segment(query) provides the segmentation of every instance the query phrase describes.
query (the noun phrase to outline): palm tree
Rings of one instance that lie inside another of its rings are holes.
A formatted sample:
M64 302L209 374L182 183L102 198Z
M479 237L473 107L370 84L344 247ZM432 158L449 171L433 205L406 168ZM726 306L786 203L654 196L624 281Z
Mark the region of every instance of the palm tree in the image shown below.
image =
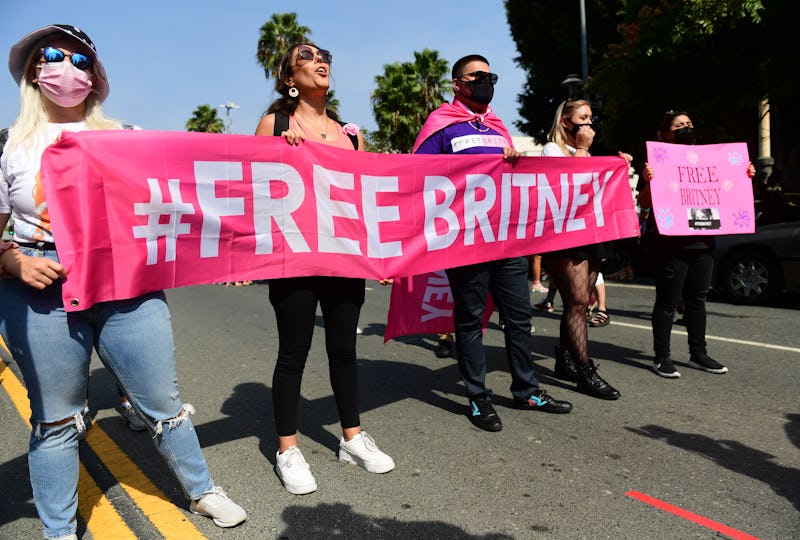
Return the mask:
M326 96L326 106L327 110L333 113L337 118L339 117L338 112L340 104L339 100L335 96L335 90L329 90Z
M448 62L440 58L438 51L425 49L421 52L414 52L415 62L394 63L384 66L384 74L375 78L377 86L371 97L374 116L378 125L378 132L373 135L375 144L387 145L394 150L405 153L410 152L417 135L429 114L445 100L444 94L451 91L448 85L450 81L446 76L448 68Z
M193 116L187 121L186 126L187 131L196 132L222 133L225 127L222 119L217 117L217 110L208 104L204 104L198 106L193 112Z
M263 67L266 78L277 79L281 59L292 44L308 41L311 32L310 28L298 24L296 13L285 13L281 14L273 14L268 22L263 25L260 30L260 35L257 46L257 61Z

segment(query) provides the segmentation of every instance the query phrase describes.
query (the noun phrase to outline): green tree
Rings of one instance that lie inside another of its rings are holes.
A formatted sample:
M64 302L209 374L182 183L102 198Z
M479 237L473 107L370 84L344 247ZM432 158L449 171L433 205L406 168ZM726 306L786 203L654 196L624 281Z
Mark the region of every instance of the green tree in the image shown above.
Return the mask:
M223 133L225 126L223 120L217 116L217 110L208 104L204 104L198 106L193 112L193 116L187 121L186 126L187 131L196 132Z
M405 153L410 152L417 135L429 114L445 100L444 94L452 91L449 86L451 80L447 78L448 62L440 57L438 51L426 49L420 52L414 52L414 62L395 63L384 66L384 74L375 78L376 88L371 97L373 112L379 130L370 135L370 146Z
M554 2L547 0L507 0L505 4L507 20L519 54L514 60L528 75L524 91L517 98L521 120L515 124L521 131L533 137L540 143L545 143L557 105L567 97L567 89L561 84L569 74L581 73L580 26L579 2L575 1L563 2ZM620 0L610 0L603 2L586 2L588 36L587 53L590 74L606 52L608 43L614 43L617 39L616 26L618 22L617 12L620 8Z
M292 44L308 41L311 31L308 27L298 24L296 13L284 13L282 14L273 14L269 20L260 29L260 35L257 45L257 62L263 67L266 79L277 78L281 60Z
M762 52L756 44L762 6L761 0L663 0L659 1L625 0L620 18L618 40L610 45L589 86L604 95L604 130L609 141L624 141L640 155L645 153L643 141L654 137L657 125L666 109L684 109L690 112L703 142L747 141L753 155L756 149L757 105L767 89L758 78L744 75L759 73Z
M326 106L327 110L331 112L338 118L339 116L338 112L339 110L340 104L339 100L335 96L335 90L329 90L326 96Z
M758 106L762 98L768 97L771 111L771 140L776 174L789 189L800 190L800 143L794 120L800 115L800 66L793 48L786 45L786 36L793 35L800 10L800 3L783 0L610 0L606 2L586 2L589 75L586 91L602 121L598 139L603 151L628 150L640 161L645 157L644 140L653 138L658 123L667 108L689 109L703 142L746 141L753 159L757 154ZM505 0L507 17L519 54L515 61L529 74L525 90L518 98L522 119L516 127L542 141L548 131L556 105L567 96L560 84L566 74L579 72L580 58L578 2L555 3L544 0Z

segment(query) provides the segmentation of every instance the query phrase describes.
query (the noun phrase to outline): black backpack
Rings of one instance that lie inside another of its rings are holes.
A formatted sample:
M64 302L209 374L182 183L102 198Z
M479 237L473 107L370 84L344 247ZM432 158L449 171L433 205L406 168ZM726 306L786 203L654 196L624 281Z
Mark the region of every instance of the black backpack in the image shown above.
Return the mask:
M284 113L279 111L274 111L275 119L273 133L274 136L280 136L282 132L289 129L289 116ZM355 150L358 150L359 143L357 135L353 134L353 135L348 134ZM345 123L341 121L337 121L342 127Z

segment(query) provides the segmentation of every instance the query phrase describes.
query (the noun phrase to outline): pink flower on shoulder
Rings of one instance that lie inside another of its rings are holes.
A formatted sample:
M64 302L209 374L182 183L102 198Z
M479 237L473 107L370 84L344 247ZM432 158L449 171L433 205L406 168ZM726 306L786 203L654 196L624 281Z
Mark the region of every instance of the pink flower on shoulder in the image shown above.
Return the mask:
M346 134L352 136L352 135L356 135L360 130L359 126L353 123L348 123L343 126L342 127L342 131Z

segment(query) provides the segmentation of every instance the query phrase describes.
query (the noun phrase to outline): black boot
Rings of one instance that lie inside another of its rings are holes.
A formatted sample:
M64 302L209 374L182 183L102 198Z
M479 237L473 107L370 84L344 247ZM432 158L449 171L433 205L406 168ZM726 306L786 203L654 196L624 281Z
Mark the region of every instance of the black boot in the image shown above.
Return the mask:
M555 349L555 359L554 376L559 379L571 382L577 382L578 378L576 365L569 353L567 349L556 346Z
M577 389L593 397L609 400L615 400L622 396L620 392L611 386L597 374L597 367L590 358L587 364L582 364L576 363L577 371Z

